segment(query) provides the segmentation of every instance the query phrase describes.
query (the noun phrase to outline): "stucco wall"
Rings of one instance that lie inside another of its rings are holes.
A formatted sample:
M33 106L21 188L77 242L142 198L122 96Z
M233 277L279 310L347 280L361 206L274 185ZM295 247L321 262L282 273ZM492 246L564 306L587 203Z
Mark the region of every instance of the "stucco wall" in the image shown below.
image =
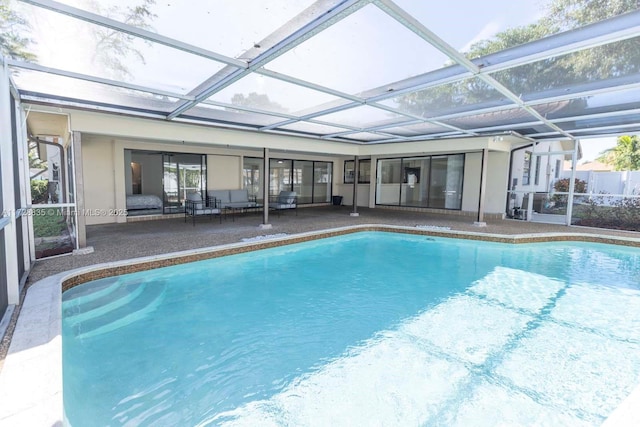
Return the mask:
M241 175L242 173L242 160L240 156L207 155L207 190L232 189L240 189L242 185Z
M140 163L142 170L142 184L141 193L156 195L161 198L163 197L163 187L162 183L163 175L163 166L161 156L160 154L152 156L139 154L134 152L131 156L131 161ZM125 167L129 175L132 173L125 157Z
M510 153L506 152L489 152L488 167L485 201L485 213L505 213L509 170L509 159Z
M467 153L465 157L463 189L462 206L462 211L469 212L477 212L479 204L480 176L482 153Z
M505 205L507 189L509 152L498 152L490 151L487 163L487 178L484 209L486 213L497 214L501 214L505 212ZM477 212L479 203L480 178L482 157L482 153L468 153L466 156L462 208L463 211L472 212Z
M83 137L82 142L82 156L84 176L84 195L85 205L84 213L87 225L110 223L116 221L113 215L109 215L115 206L114 163L114 143L107 138Z

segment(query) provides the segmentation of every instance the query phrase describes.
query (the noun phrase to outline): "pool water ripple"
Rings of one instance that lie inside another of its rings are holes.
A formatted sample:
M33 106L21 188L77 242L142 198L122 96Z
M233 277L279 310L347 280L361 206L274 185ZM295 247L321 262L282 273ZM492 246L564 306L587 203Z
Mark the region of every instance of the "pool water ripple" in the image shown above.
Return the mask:
M65 414L70 424L133 425L403 425L599 425L640 380L639 318L640 288L640 250L593 244L535 244L518 246L439 238L432 241L390 233L359 233L351 235L260 251L97 281L67 291L63 297L63 345ZM113 284L133 290L142 280L146 286L129 304L113 306L95 318L113 316L99 334L78 334L78 328L96 318L73 319L78 307L120 290ZM136 315L119 312L130 305Z

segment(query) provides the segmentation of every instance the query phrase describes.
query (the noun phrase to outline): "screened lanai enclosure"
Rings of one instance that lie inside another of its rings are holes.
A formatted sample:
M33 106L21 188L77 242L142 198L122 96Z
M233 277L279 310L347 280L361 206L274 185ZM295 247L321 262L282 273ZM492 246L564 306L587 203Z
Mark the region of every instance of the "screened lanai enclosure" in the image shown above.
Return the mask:
M356 206L476 211L480 220L486 193L501 188L494 213L523 220L549 214L570 225L575 214L574 203L589 207L596 198L586 186L575 188L575 163L591 137L633 134L640 131L640 10L638 0L505 0L437 2L433 0L250 0L246 1L0 0L2 116L2 247L12 254L18 242L20 256L7 261L7 277L23 274L35 253L34 244L65 246L69 250L82 246L85 223L97 223L91 203L113 198L110 212L120 212L126 194L154 195L160 202L147 210L162 214L181 211L186 192L218 188L246 188L253 196L298 190L301 203L329 203L334 195L346 196ZM55 221L42 225L28 209L42 205L58 214ZM624 187L618 196L635 206L640 192ZM216 184L229 168L239 171L230 184ZM234 149L252 148L228 164ZM564 160L573 161L573 167L561 171ZM497 167L510 171L491 177ZM37 240L42 230L53 235ZM153 189L144 179L154 177Z
M633 132L638 128L640 53L640 13L637 1L540 0L471 2L458 0L443 6L440 2L410 0L230 1L140 1L26 0L7 3L25 22L22 35L28 41L22 52L4 55L21 101L87 108L176 121L299 135L355 144L374 144L513 132L535 140L568 139Z

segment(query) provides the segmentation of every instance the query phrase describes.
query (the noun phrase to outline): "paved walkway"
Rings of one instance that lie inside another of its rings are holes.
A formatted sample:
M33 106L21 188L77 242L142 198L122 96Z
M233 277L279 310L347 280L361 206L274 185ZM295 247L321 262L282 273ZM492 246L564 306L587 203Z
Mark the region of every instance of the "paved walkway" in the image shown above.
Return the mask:
M487 227L474 227L472 217L453 215L440 215L396 210L359 208L360 217L350 217L351 207L328 206L311 208L299 208L297 217L293 211L284 212L279 216L271 214L269 220L273 228L267 231L257 227L262 221L262 214L254 213L236 216L235 221L223 220L221 225L217 217L210 221L205 218L197 218L195 226L189 220L185 223L183 218L90 226L87 231L87 244L95 249L93 254L58 257L37 261L29 276L28 283L33 283L43 278L60 272L94 264L238 242L242 239L271 234L293 234L359 224L383 224L407 226L425 225L440 227L448 227L452 230L480 232L495 234L521 234L555 232L574 232L636 237L640 238L640 233L614 231L550 224L534 223L516 220L487 220Z

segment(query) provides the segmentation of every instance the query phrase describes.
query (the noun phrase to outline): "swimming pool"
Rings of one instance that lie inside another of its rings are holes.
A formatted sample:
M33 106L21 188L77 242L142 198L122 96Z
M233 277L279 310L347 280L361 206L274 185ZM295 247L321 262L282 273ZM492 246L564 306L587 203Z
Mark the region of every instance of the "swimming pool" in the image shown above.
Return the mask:
M640 250L588 243L555 243L512 245L369 231L94 281L71 289L63 294L63 362L65 416L71 425L218 425L342 425L370 423L385 425L495 425L499 423L533 425L599 425L640 380Z

